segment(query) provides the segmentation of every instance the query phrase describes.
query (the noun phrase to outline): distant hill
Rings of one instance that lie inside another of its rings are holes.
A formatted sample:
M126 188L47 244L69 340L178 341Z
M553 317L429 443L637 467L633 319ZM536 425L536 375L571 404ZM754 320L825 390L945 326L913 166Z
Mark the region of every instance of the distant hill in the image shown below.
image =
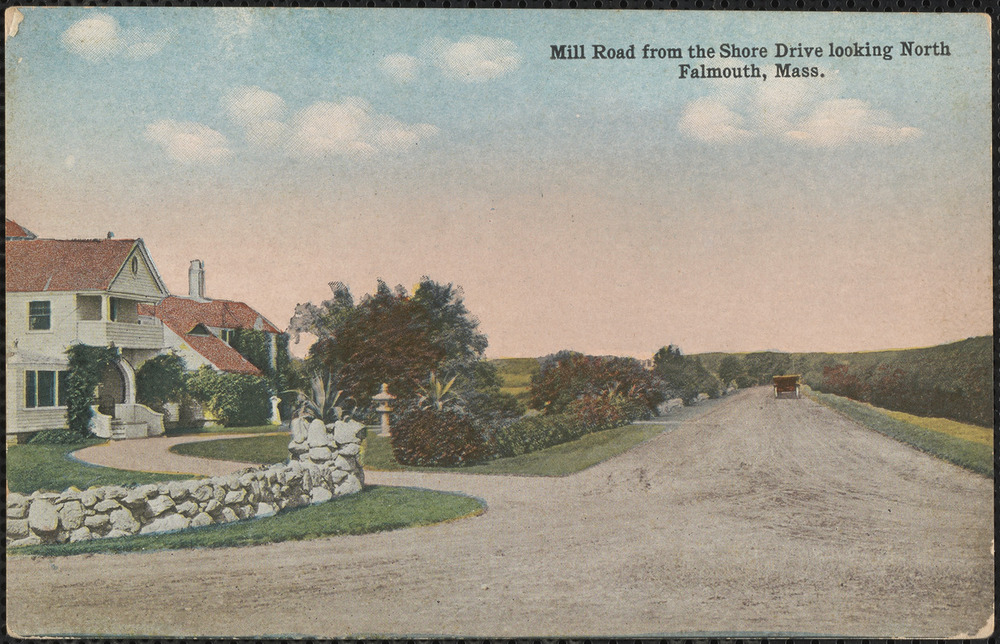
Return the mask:
M503 383L502 391L513 395L523 402L527 403L531 377L539 372L540 366L538 359L534 358L500 358L489 361L496 366Z
M992 427L993 417L993 336L980 336L952 343L924 348L842 353L797 353L759 352L754 354L781 364L788 372L801 374L804 382L817 390L834 393L892 409L924 416L936 416ZM742 360L750 353L716 353L697 354L706 368L717 374L722 359L730 354Z

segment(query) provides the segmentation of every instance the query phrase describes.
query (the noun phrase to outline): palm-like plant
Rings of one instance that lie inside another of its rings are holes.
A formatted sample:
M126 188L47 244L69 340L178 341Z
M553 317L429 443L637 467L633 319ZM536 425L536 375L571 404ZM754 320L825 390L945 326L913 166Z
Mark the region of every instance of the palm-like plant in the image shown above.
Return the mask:
M451 390L458 376L454 376L446 383L439 379L435 372L431 372L427 386L419 386L418 406L422 409L433 409L441 411L448 407L459 407L464 403L463 399Z
M315 373L310 376L310 392L299 390L286 390L297 394L296 416L311 414L322 420L343 420L349 417L343 406L338 405L343 394L343 390L335 390L336 382L334 376L328 372ZM353 397L347 397L344 402L351 401ZM356 407L356 403L352 408Z

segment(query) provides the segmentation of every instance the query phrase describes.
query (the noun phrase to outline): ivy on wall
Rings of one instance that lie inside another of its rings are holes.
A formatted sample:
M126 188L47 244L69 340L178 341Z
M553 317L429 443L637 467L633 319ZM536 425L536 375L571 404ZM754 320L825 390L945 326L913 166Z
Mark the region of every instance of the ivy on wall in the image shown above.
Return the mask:
M69 347L66 352L69 359L67 405L67 417L69 429L83 436L89 435L89 427L92 416L92 406L96 401L96 390L105 369L120 357L118 348L76 344Z

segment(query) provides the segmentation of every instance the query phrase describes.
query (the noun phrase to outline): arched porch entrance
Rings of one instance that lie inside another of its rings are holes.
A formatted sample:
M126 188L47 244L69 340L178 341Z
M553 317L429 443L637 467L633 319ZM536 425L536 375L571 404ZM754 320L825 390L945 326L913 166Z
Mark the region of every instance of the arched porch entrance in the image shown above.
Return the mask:
M115 418L116 405L135 403L135 373L130 364L124 358L119 358L106 366L101 375L97 393L98 412Z

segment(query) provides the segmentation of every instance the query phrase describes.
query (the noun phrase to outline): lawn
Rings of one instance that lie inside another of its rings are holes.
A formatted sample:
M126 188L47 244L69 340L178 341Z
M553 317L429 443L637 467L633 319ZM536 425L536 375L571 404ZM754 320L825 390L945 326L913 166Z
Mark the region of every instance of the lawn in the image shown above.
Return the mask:
M175 479L191 479L190 475L175 475L130 471L92 465L73 459L69 456L71 452L107 441L99 439L92 439L70 444L30 444L9 446L6 456L6 472L8 489L13 492L28 494L36 490L44 490L60 492L71 486L83 489L93 486L112 485L133 486Z
M372 486L357 494L338 498L325 503L286 510L273 516L166 533L93 540L74 543L27 546L9 550L8 554L55 556L91 553L115 553L193 548L233 547L312 539L340 535L357 535L436 523L482 514L486 505L478 499L453 493L411 488Z
M271 433L282 430L280 426L271 424L262 426L236 427L213 426L172 428L166 430L165 435L170 436L199 435L220 434L218 435L235 434L248 434Z
M609 430L589 434L577 440L519 456L499 459L478 465L455 468L411 467L398 464L392 456L389 438L369 432L364 444L364 468L372 470L467 473L472 474L510 474L532 476L563 476L577 472L618 455L664 431L663 425L634 424ZM288 458L287 446L289 438L286 434L274 436L264 436L180 444L170 450L185 455L253 463L269 463L282 462Z
M170 447L169 451L182 455L221 460L260 464L272 464L286 461L289 457L288 446L291 438L287 432L239 438L212 440L178 444Z
M922 451L980 474L993 476L993 462L992 435L988 441L983 441L981 433L971 433L966 427L989 433L990 430L939 419L927 419L884 410L840 396L809 391L811 397L870 429L912 446Z

